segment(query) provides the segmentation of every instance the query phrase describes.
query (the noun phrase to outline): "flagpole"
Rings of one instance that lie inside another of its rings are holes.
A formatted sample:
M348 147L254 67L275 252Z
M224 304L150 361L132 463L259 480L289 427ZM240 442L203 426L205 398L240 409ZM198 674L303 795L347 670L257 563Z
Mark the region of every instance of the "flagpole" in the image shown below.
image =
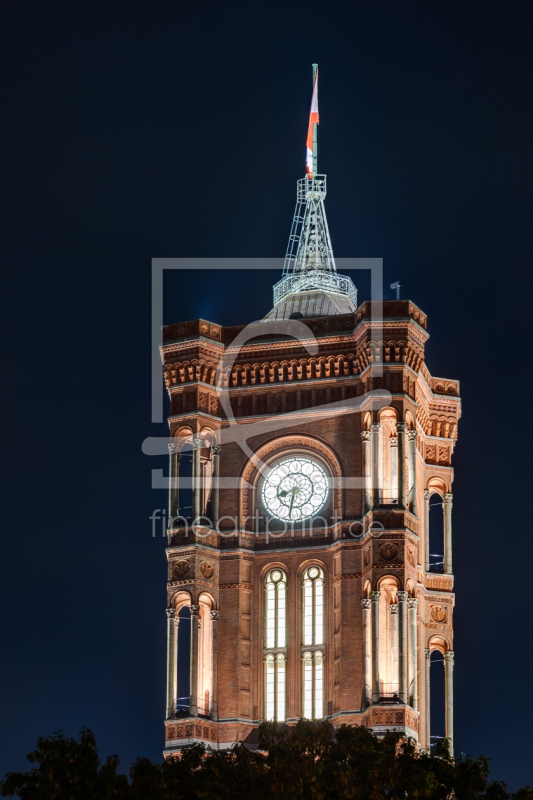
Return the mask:
M318 127L317 123L313 123L313 178L317 173L318 151ZM312 64L313 72L313 90L314 92L316 76L318 64Z

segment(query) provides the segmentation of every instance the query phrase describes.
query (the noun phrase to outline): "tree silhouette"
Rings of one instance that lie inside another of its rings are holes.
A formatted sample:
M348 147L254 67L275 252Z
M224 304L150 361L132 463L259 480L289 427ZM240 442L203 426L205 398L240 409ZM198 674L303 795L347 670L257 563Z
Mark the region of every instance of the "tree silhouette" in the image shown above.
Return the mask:
M327 722L301 721L294 726L266 722L259 728L259 749L254 751L240 743L227 750L212 750L201 743L185 748L182 753L155 764L145 758L139 758L130 769L130 780L117 773L118 757L112 755L101 765L94 735L84 727L78 741L66 738L62 732L38 740L37 749L27 756L33 767L26 773L9 773L0 785L2 797L17 796L25 800L200 800L273 800L279 798L314 800L492 800L533 800L533 787L526 787L510 795L504 783L489 780L489 759L484 756L451 758L446 741L440 742L435 753L426 753L413 742L392 731L379 738L363 727L341 726L336 730Z

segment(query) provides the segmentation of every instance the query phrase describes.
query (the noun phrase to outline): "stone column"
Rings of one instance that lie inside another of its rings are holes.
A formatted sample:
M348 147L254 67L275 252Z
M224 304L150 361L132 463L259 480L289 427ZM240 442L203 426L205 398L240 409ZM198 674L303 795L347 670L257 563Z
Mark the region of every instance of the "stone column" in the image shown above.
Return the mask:
M197 716L198 710L198 635L199 609L198 605L190 605L191 631L190 673L190 705L189 712L191 716Z
M371 431L361 431L362 445L362 511L363 515L369 511L371 507L370 481L371 459Z
M219 477L220 463L221 445L214 445L211 447L212 461L212 483L211 506L212 526L216 529L219 517Z
M372 683L371 666L372 644L371 604L371 598L364 598L361 600L363 632L363 708L367 708L371 703L371 689Z
M210 613L211 628L212 662L212 686L211 709L211 719L218 720L217 697L217 656L218 650L217 646L218 638L218 626L220 611L216 610L211 610Z
M444 572L450 575L453 571L452 562L452 523L451 516L453 495L450 493L444 493L443 498L444 538Z
M413 515L418 516L417 503L417 492L416 469L416 444L417 430L410 430L407 432L408 448L409 480L409 509Z
M390 611L391 659L392 683L391 692L399 692L398 652L398 604L390 604Z
M398 437L390 437L389 441L390 453L391 475L391 482L390 493L393 500L398 498Z
M418 599L409 597L408 602L409 633L408 637L409 643L409 667L408 671L409 691L409 703L415 711L418 709L417 663L417 613Z
M396 426L398 435L398 486L399 506L403 508L407 508L405 465L406 439L406 429L407 427L405 422L398 422Z
M168 444L169 452L169 482L168 505L168 528L174 527L172 521L179 516L179 470L180 456L178 442L172 442Z
M166 608L167 620L167 702L166 719L174 719L175 715L175 705L177 694L177 671L176 646L177 642L176 621L176 612L174 608Z
M426 745L426 749L429 753L431 749L431 720L430 689L430 677L431 657L431 653L430 649L426 649L425 652L425 725Z
M192 481L192 521L196 520L201 514L201 469L200 452L203 442L202 438L193 438L193 458Z
M449 741L450 751L450 755L453 756L453 681L454 655L454 651L446 651L444 655L445 675L445 692L446 714L446 737Z
M371 449L372 453L371 479L372 483L371 489L372 491L372 507L375 508L379 506L379 437L380 423L371 423L372 445Z
M406 591L398 591L397 595L399 611L399 690L400 701L407 703L407 601L408 595Z
M380 681L379 658L379 607L380 591L371 591L371 599L372 637L372 703L378 703L380 696Z
M430 565L429 551L430 547L430 538L429 534L430 520L430 500L431 494L428 490L424 490L424 520L425 536L424 540L425 554L425 568L426 572L429 571Z

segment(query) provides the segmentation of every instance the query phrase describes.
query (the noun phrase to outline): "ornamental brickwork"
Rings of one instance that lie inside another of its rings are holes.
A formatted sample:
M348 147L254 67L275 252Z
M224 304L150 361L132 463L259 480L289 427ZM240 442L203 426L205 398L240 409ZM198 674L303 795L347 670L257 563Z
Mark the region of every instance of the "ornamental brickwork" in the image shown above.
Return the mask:
M332 724L366 725L378 734L393 727L429 748L429 676L431 651L442 652L446 670L446 735L453 739L453 581L451 524L453 470L451 465L460 414L459 382L430 376L423 353L428 336L426 315L410 300L363 303L354 313L307 319L308 339L269 334L244 342L227 362L234 341L246 326L224 327L199 319L164 327L162 348L163 372L170 399L170 478L168 549L168 654L166 755L177 752L185 745L200 740L217 749L241 740L256 747L258 726L265 717L268 692L276 692L277 711L288 725L305 716L307 681L313 681L315 705ZM281 521L268 515L262 503L260 488L266 471L282 459L296 456L317 461L331 481L326 502L313 523L297 522L285 533ZM276 649L276 682L272 683L266 641L266 578L274 570L283 575L284 644ZM311 655L306 663L303 574L313 564L324 578L322 606L323 642L306 648ZM191 608L190 702L179 705L177 632L182 608ZM436 568L429 553L429 502L443 504L443 566ZM179 461L192 457L192 510L180 515L180 493L187 491ZM323 656L323 673L304 672L316 650Z

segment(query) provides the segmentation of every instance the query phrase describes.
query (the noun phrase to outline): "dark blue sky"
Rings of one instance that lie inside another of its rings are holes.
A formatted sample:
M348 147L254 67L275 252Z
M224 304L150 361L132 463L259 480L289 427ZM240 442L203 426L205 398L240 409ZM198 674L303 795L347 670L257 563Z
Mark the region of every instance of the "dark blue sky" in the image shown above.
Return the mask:
M94 729L104 755L118 751L125 771L137 755L161 758L165 688L165 540L151 537L149 514L166 500L150 488L151 467L163 465L140 454L143 438L164 433L150 422L150 259L155 256L283 257L293 212L296 180L302 176L313 61L320 63L320 168L329 175L328 218L336 256L383 256L386 282L402 279L402 295L415 301L429 317L428 365L433 375L460 379L464 406L455 458L454 561L456 576L456 749L493 757L493 774L513 786L531 781L530 601L531 524L526 504L531 494L530 374L526 345L531 329L532 71L531 62L532 6L522 2L268 2L113 2L4 0L0 10L1 128L3 490L1 581L2 621L0 774L20 767L38 737L60 728L72 735L84 724ZM251 321L270 309L273 273L253 274L254 284L237 274L172 274L166 285L166 323L201 316L225 324ZM355 276L363 300L369 285Z

